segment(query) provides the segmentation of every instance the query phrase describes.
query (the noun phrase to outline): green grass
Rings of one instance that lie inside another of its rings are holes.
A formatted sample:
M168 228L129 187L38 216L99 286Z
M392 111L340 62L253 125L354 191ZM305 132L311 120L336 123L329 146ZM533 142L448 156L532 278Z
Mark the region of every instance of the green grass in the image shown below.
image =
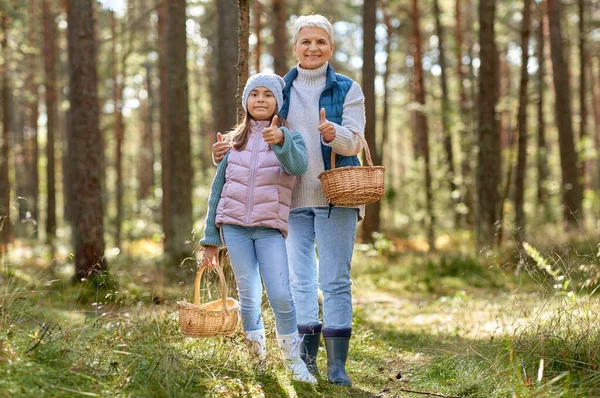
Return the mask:
M276 346L273 319L267 305L264 309L269 338L267 368L256 370L245 350L241 333L228 337L204 339L184 339L177 329L176 300L190 299L194 273L187 266L166 271L148 242L130 247L129 254L110 257L110 280L73 283L71 258L60 250L50 259L47 253L17 248L0 276L0 397L60 396L143 397L419 397L410 390L455 397L582 397L600 395L599 357L600 347L600 304L596 298L571 289L553 288L554 281L533 264L524 265L520 274L513 272L518 268L511 254L469 256L469 249L449 240L437 254L424 254L418 246L398 248L408 242L381 239L374 246L357 245L353 267L355 321L348 370L355 386L349 388L330 385L324 377L326 366L324 347L320 348L319 363L322 375L316 387L290 381ZM547 257L557 249L535 246ZM582 286L575 279L571 286Z

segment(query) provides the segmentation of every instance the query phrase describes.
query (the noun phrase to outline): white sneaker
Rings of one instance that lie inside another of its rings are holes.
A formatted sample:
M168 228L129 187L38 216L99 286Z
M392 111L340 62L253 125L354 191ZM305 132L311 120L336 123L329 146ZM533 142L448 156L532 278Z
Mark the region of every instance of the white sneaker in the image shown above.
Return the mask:
M258 329L260 330L250 331L245 333L245 341L249 351L251 357L261 362L265 362L267 353L266 348L266 338L264 329Z
M317 380L308 370L305 363L302 360L300 356L300 352L302 340L297 331L288 335L277 335L278 344L282 351L283 358L287 367L292 373L293 380L314 384L318 384Z

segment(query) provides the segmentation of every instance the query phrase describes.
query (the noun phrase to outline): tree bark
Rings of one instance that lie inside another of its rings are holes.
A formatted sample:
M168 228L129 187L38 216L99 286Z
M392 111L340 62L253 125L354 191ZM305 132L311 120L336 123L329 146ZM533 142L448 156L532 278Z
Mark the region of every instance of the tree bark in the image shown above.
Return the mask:
M538 61L538 80L537 89L538 93L537 114L537 196L537 208L543 209L544 219L546 218L548 206L548 193L545 185L549 175L549 169L547 160L548 152L546 141L546 133L544 113L544 94L546 90L545 75L546 61L546 45L546 14L542 6L540 10L538 33L537 39L538 43L538 53L537 57Z
M474 182L473 169L471 165L471 160L474 155L475 138L473 134L472 117L472 105L468 98L465 86L466 80L468 73L468 66L464 64L463 60L464 54L463 25L462 19L463 13L463 5L462 0L456 0L455 9L455 34L458 84L461 127L460 132L461 160L460 164L461 174L461 191L464 203L464 207L463 212L466 212L466 221L467 227L473 227L475 218Z
M168 86L167 60L168 58L167 21L168 17L167 8L167 0L163 0L158 10L158 28L160 95L160 129L161 159L162 211L163 247L165 253L171 253L171 246L173 237L173 233L171 223L171 193L170 185L171 163L169 113Z
M27 121L26 116L28 102L27 89L25 89L25 95L17 99L11 103L12 121L11 131L13 134L11 144L13 154L12 158L14 178L14 185L16 196L16 206L18 213L14 227L14 233L15 237L28 237L29 233L26 230L27 225L28 201L28 194L30 181L27 162L25 145L26 125ZM30 82L25 81L25 87Z
M379 147L379 153L382 163L382 165L385 158L385 149L389 141L389 97L390 91L388 87L389 79L391 72L391 57L392 41L394 40L393 27L391 23L391 18L389 9L381 1L380 6L382 10L384 22L387 32L385 48L385 52L387 55L385 65L385 70L383 76L383 104L382 127L382 137L381 144Z
M362 87L365 98L365 109L366 115L365 138L371 152L371 157L374 164L379 166L380 162L377 150L376 139L375 82L376 69L375 64L375 52L376 40L375 31L377 23L376 16L377 7L376 0L365 0L363 7L363 74ZM362 225L362 239L367 242L373 241L373 233L380 230L380 201L367 205L364 219Z
M218 104L217 109L218 113L217 118L216 130L224 133L230 130L236 124L237 114L237 105L236 96L238 84L237 73L238 43L238 33L237 28L239 24L238 15L238 0L217 0L218 24L218 45L216 49L218 78Z
M46 170L47 204L46 237L47 241L52 242L56 234L56 201L55 178L55 130L57 119L57 99L56 84L55 59L56 55L55 34L55 15L51 6L49 0L42 0L43 18L43 36L44 58L45 80L45 91L47 122L47 136L46 151L47 163Z
M242 105L242 99L244 87L248 78L249 38L249 23L250 9L249 0L238 0L239 23L238 38L237 78L238 85L237 90L236 101L237 113L237 123L241 123L245 118L245 111Z
M112 47L112 53L113 107L114 125L115 147L116 191L115 199L116 203L115 236L115 243L117 248L120 248L121 236L121 230L123 214L123 178L122 155L122 148L124 132L124 126L122 110L123 104L123 86L125 79L124 73L126 69L122 68L121 75L119 73L119 58L117 54L117 48L118 44L117 39L116 19L115 12L111 12L111 19Z
M499 116L499 127L500 151L503 153L512 148L510 144L511 138L513 134L512 117L512 109L503 102L498 106L496 110ZM498 72L499 76L498 83L498 100L510 97L512 83L510 66L507 58L508 56L508 47L503 50L500 50L498 54Z
M596 166L593 172L595 174L594 183L594 188L596 191L600 189L600 138L600 76L596 76L594 72L593 59L589 58L588 60L589 64L590 84L592 88L594 122L595 128L594 141L594 145L596 153ZM598 58L598 69L600 73L600 58Z
M527 114L527 108L528 102L527 89L529 78L528 70L529 52L530 23L531 17L531 2L534 0L524 0L521 39L522 43L521 74L519 93L518 126L518 149L517 164L515 186L515 224L517 231L517 238L520 243L525 239L525 225L524 200L525 181L527 166L527 153L528 137Z
M38 235L38 214L39 184L38 161L38 144L37 137L38 133L39 103L38 96L39 72L39 52L33 49L38 47L40 38L38 28L39 27L37 0L28 0L28 42L30 46L30 52L27 58L28 73L27 82L27 113L24 146L26 170L28 178L28 186L26 195L27 201L27 211L26 220L34 225L31 236L37 239Z
M516 166L515 154L517 153L518 136L512 126L512 116L511 108L505 105L499 112L499 117L500 153L505 155L506 165L503 170L505 174L504 184L501 189L498 207L498 218L496 230L497 242L498 247L502 246L504 231L504 205L509 196L513 176ZM510 96L510 84L511 80L509 63L507 59L508 49L501 55L499 55L499 76L498 99L502 98L506 98ZM499 180L502 181L501 170Z
M139 157L138 169L139 189L138 196L141 200L152 196L152 189L154 185L154 94L154 88L152 82L152 64L148 61L143 64L146 70L146 85L147 97L144 102L143 109L143 126L142 142Z
M0 260L7 251L7 246L11 241L11 233L10 207L9 154L9 142L11 131L11 117L9 104L11 95L10 83L8 70L10 57L8 43L8 27L9 18L5 13L0 18L0 33L3 37L0 41L0 47L2 50L2 59L3 63L0 66L1 92L0 97L2 101L1 109L2 113L2 134L0 144Z
M578 219L582 220L582 190L577 155L574 144L574 137L572 125L571 93L568 68L564 53L561 25L560 0L544 0L547 5L550 33L551 54L555 92L555 111L558 130L562 177L562 190L563 216L567 228L575 228L578 224Z
M579 31L579 62L580 66L579 77L579 91L580 123L579 136L581 152L583 163L581 170L582 174L582 180L585 188L589 188L590 184L589 173L590 163L588 159L589 149L591 146L588 138L587 111L587 101L586 72L587 68L586 37L586 30L585 19L586 17L585 0L578 0L579 21L578 25Z
M186 0L169 0L168 7L167 40L168 104L170 136L170 199L171 229L173 236L171 247L171 260L179 263L193 252L190 243L192 236L192 186L193 176L191 164L187 72L186 9Z
M260 61L262 50L262 39L261 35L262 29L262 13L263 9L262 5L261 0L255 0L254 23L256 39L257 41L255 47L255 72L260 74Z
M419 108L416 112L415 116L417 137L419 143L420 153L423 157L424 161L426 208L428 219L426 223L429 247L430 250L435 250L435 240L434 233L435 217L433 209L432 181L427 118L424 110L426 102L425 97L424 75L422 61L422 51L420 25L420 11L418 7L418 0L411 0L412 34L412 48L414 63L414 83L415 101L419 104Z
M480 32L479 30L481 67L479 73L479 159L477 185L478 213L477 243L479 247L493 247L498 216L498 191L500 167L499 139L498 126L496 119L496 108L498 93L497 81L498 75L498 56L496 47L494 29L495 13L496 9L495 0L480 0L479 8Z
M287 46L288 40L287 36L286 19L287 21L285 0L272 0L272 8L274 19L274 25L273 40L272 53L274 61L274 70L276 74L283 76L288 72L287 57Z
M451 112L446 73L447 73L445 49L444 44L444 32L440 16L439 0L434 0L434 10L436 26L436 33L438 38L439 60L440 69L441 69L440 81L442 92L442 106L441 115L444 145L444 149L446 154L447 170L446 178L449 184L450 198L453 204L454 220L454 226L458 227L460 220L460 214L457 210L457 206L460 201L460 192L456 183L456 173L454 165L454 153L452 143L452 133L450 129L449 117Z
M99 112L97 90L95 25L93 0L67 0L68 46L70 86L71 124L74 145L72 155L75 163L74 174L74 191L78 197L75 203L73 235L75 246L76 279L80 279L108 272L107 263L104 256L103 220L102 183L102 175L104 168L104 158L102 141L99 125Z

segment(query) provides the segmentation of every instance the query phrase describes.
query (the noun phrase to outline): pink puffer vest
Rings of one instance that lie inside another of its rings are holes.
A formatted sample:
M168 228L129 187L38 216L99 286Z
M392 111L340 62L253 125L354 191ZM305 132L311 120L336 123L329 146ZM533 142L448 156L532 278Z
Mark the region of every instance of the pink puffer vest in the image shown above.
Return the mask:
M252 122L250 135L246 147L240 151L232 148L228 156L225 182L217 209L215 222L218 228L223 224L230 224L242 226L263 226L280 230L284 237L287 237L289 216L292 192L296 177L284 172L276 156L267 143L263 140L261 132L269 123Z

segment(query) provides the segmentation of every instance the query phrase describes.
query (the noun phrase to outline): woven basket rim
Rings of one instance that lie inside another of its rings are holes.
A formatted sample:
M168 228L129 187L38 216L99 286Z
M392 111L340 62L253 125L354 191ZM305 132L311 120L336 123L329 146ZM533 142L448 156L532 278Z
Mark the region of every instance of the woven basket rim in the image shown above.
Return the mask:
M320 173L318 177L321 178L322 175L328 175L330 174L346 172L355 170L362 171L368 171L372 170L376 171L378 170L385 171L385 166L344 166L346 167L341 167L324 171Z
M223 308L208 308L212 304L217 303L222 301L222 299L217 299L219 300L215 300L197 305L184 300L180 301L177 301L177 308L186 310L195 309L200 309L208 311L223 311ZM230 297L226 297L226 305L228 310L236 309L240 307L240 302Z

